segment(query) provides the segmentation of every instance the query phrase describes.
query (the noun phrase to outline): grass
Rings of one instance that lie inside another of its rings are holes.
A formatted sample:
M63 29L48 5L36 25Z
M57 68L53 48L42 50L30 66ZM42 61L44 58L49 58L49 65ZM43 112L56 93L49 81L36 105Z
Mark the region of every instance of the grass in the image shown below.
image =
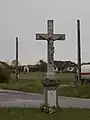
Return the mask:
M90 120L90 109L71 109L73 108L66 109L60 109L60 111L59 111L55 114L54 115L50 115L40 112L40 110L38 109L22 108L0 108L0 120Z
M80 86L72 87L73 86L69 87L62 87L58 89L58 94L62 96L72 97L83 98L90 98L90 85L82 85L84 86Z
M3 89L17 90L20 91L30 92L43 93L43 85L41 83L42 80L44 79L45 75L44 73L36 72L32 72L34 73L20 74L20 76L19 83L21 84L16 83L15 78L15 74L13 74L11 75L12 79L9 84L5 84L4 82L4 84L0 84L0 88ZM70 84L70 82L74 79L73 74L57 74L56 78L57 76L57 80L58 78L60 80L60 84Z
M3 89L15 90L20 91L28 92L37 93L43 93L43 84L42 86L41 82L44 78L44 73L36 72L37 73L33 72L35 73L20 74L20 84L16 83L15 78L15 74L13 74L11 75L12 79L9 84L0 84L0 88ZM86 98L90 98L90 85L85 85L83 86L77 86L75 87L71 86L67 87L69 86L63 87L59 86L58 91L58 95L64 96L75 97ZM57 80L58 79L60 80L60 84L66 84L66 85L71 83L74 79L74 74L64 74L60 73L62 74L57 74L56 78L57 76Z
M45 73L37 72L32 72L25 74L21 73L20 76L20 83L26 83L32 81L40 82L44 79L45 75ZM56 74L57 79L61 80L60 81L60 84L70 84L70 81L71 83L74 79L74 74L72 74L66 73L68 74L64 73L66 74L59 73L61 74ZM10 83L14 83L15 81L15 74L12 74L11 77L12 77L12 81L10 81Z
M43 87L41 83L41 81L42 81L44 77L44 73L31 73L27 74L20 74L19 85L15 80L15 74L12 74L11 78L12 76L12 79L11 79L9 84L3 83L4 84L0 84L0 88L3 89L15 90L29 92L43 93Z

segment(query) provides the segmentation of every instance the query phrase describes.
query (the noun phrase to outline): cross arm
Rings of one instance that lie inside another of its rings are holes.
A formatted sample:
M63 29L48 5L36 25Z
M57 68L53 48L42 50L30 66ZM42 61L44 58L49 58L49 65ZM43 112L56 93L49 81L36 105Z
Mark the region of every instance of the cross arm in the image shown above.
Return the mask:
M36 36L36 40L55 40L53 41L58 40L65 40L65 34L50 34L52 35L46 34L41 34L37 33Z
M65 40L65 34L53 34L52 36L53 40Z
M36 36L36 40L48 40L48 34L41 34L37 33Z

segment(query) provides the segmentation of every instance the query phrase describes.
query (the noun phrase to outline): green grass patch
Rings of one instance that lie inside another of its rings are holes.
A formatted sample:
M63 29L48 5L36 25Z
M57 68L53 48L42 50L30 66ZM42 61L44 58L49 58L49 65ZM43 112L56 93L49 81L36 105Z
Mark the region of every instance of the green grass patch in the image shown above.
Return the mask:
M41 82L44 78L45 77L45 73L37 72L30 72L32 73L22 74L21 72L20 76L20 80L19 78L20 84L16 83L15 76L15 74L13 74L11 75L12 79L9 84L3 83L0 84L0 88L3 89L14 90L27 92L34 93L43 93L43 84L42 86ZM75 87L71 86L67 86L63 87L59 86L58 91L58 95L65 96L73 97L86 98L90 98L90 85L86 85L82 86L79 86ZM64 73L63 74L61 73L56 75L57 79L61 80L60 81L60 85L62 84L66 84L66 85L71 83L75 78L74 79L74 74L66 73L68 74Z
M40 112L40 109L36 109L24 108L0 108L0 120L90 120L90 109L71 109L73 108L65 109L59 109L61 110L56 113L52 115L50 115Z
M74 86L66 87L60 87L58 90L58 94L62 96L74 97L81 98L90 98L90 85L82 85L84 86L78 85L80 86L72 87Z
M37 83L42 81L44 79L45 75L45 73L39 72L32 72L25 74L21 73L20 76L20 83L25 83L33 81L31 82L36 81L37 81ZM56 77L59 81L60 79L60 84L70 84L75 78L73 73L66 73L68 74L64 73L59 73L61 74L56 74ZM10 83L16 83L15 78L15 74L12 74L11 76L12 80L11 79Z
M25 74L21 73L20 75L19 84L16 82L15 78L15 74L12 74L11 77L12 78L9 83L10 84L2 83L0 84L0 88L3 89L15 90L29 92L39 93L43 93L43 87L42 83L41 83L45 76L45 73L37 72L32 72ZM57 79L61 80L60 81L60 84L68 84L72 81L73 77L73 74L58 74L56 75Z
M39 84L33 83L29 84L31 83L27 84L7 84L3 83L5 84L0 84L0 89L11 90L21 91L25 92L38 93L43 93L43 87L41 83Z

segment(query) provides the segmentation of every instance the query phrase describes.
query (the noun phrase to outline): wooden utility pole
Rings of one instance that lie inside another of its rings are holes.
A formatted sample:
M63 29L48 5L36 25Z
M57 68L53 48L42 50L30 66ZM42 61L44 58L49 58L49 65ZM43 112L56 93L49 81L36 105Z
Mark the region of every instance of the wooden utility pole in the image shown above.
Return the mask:
M80 36L80 20L77 20L77 51L78 63L78 83L80 83L81 79L81 49Z
M19 78L17 77L19 77L18 64L18 37L16 37L16 81L19 82Z

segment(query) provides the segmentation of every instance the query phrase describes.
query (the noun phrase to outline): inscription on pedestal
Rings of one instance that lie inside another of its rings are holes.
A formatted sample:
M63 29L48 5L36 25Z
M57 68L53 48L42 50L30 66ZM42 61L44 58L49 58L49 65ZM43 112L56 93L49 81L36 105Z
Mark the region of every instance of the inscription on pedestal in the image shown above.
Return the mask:
M47 90L47 92L48 98L47 96L48 102L48 106L49 104L52 108L52 106L57 106L56 103L56 90Z

